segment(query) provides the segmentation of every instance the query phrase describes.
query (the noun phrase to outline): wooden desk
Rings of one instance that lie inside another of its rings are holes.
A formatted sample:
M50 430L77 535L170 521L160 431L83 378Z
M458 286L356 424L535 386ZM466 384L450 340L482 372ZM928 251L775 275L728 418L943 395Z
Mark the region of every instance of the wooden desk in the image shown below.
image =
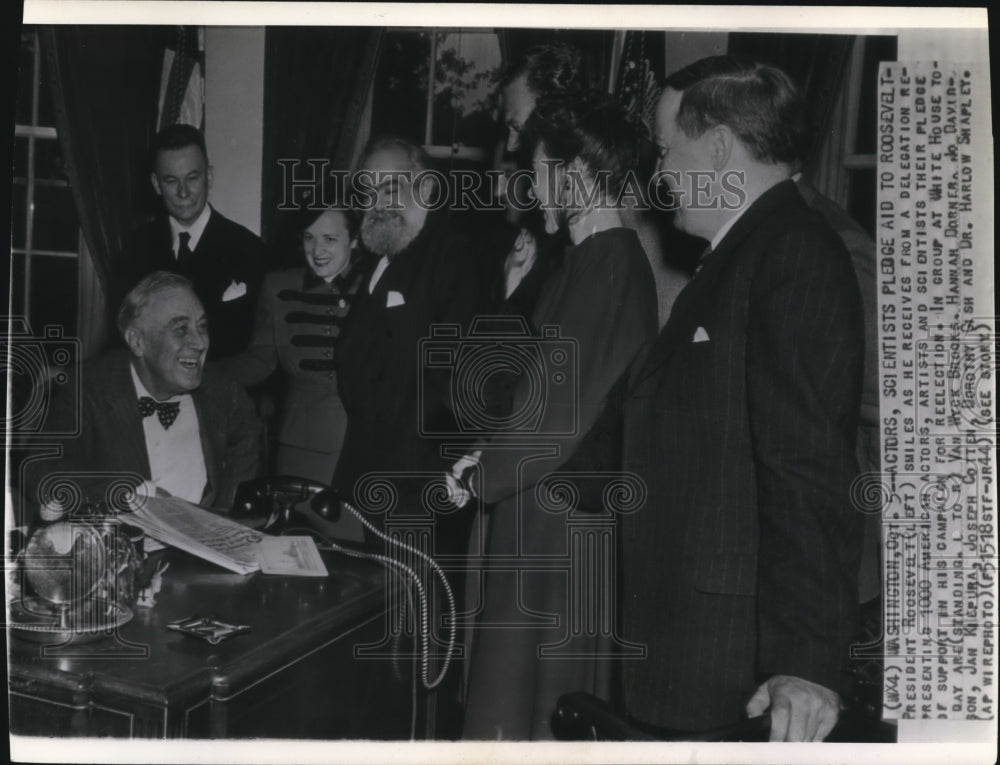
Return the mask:
M423 695L414 691L413 660L402 658L396 668L388 658L355 658L355 645L381 642L386 634L384 573L380 565L335 554L323 554L331 576L324 579L235 575L175 550L153 609L135 608L135 617L114 636L76 646L44 646L15 637L8 638L11 733L48 736L183 737L351 738L410 739L414 701ZM167 623L195 615L212 615L226 622L251 625L252 633L235 636L213 646L202 640L166 629Z

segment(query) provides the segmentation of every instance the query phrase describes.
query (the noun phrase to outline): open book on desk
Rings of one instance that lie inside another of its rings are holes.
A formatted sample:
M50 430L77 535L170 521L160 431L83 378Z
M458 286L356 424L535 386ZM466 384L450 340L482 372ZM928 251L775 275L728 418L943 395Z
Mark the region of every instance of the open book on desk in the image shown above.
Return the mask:
M171 497L150 496L143 499L141 506L121 520L141 529L150 537L160 542L180 549L239 574L247 574L260 570L258 547L264 535L260 532L206 510L179 498Z

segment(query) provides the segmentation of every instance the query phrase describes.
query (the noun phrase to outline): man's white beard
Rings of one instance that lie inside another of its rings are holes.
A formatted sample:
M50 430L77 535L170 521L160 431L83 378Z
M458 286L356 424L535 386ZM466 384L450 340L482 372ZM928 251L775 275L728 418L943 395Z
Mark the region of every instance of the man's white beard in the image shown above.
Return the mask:
M361 239L366 248L373 254L391 258L403 251L417 237L423 225L409 223L398 210L370 210L365 213L361 229Z

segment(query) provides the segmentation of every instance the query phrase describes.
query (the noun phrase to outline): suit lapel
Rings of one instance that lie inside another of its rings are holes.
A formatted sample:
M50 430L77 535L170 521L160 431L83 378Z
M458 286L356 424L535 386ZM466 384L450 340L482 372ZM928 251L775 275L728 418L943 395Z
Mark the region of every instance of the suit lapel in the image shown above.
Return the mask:
M723 238L718 247L706 256L700 272L679 294L666 324L651 348L641 372L636 377L634 383L638 384L655 373L683 343L689 342L696 328L700 310L713 292L744 242L775 208L786 203L788 193L797 193L794 182L789 180L777 184L758 198Z
M204 402L204 385L190 394L192 399L198 419L199 435L201 442L206 471L207 480L201 503L210 506L220 484L214 446L212 436L216 431L212 424L206 420L206 411L211 410L212 407Z
M127 354L123 353L114 363L103 390L108 427L105 437L113 440L115 450L120 450L121 457L131 470L144 476L147 480L151 478L151 472L141 417L138 410L138 401L131 376L130 365Z

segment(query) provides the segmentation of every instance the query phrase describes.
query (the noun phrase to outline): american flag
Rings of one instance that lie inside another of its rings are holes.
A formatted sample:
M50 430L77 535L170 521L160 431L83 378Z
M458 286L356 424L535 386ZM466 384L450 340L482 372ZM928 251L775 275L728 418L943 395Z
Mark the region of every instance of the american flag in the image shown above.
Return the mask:
M178 123L191 125L203 130L204 124L205 27L191 26L176 26L171 31L164 54L159 101L159 129Z

